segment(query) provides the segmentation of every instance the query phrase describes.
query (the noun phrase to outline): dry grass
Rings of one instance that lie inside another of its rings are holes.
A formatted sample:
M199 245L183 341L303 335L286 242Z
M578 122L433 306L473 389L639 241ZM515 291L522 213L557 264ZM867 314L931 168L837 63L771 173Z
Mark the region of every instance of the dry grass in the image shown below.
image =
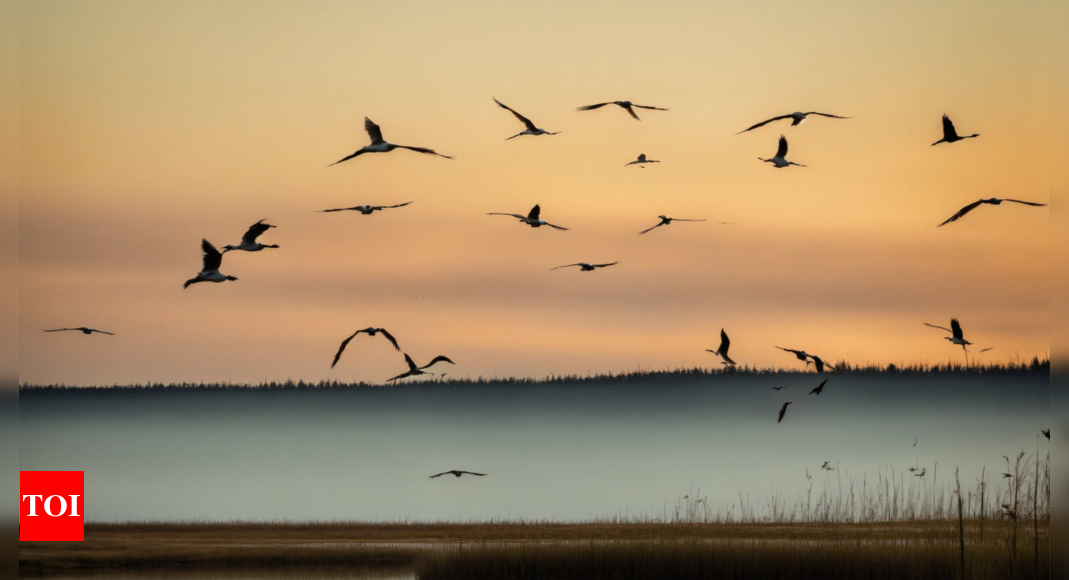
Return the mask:
M423 578L696 578L732 570L737 578L764 577L807 578L805 570L820 570L824 578L871 577L953 578L958 566L957 521L847 524L744 524L596 523L399 524L315 523L304 524L204 523L87 524L85 543L20 543L20 575L43 575L62 571L110 568L193 567L333 566L340 565L414 566ZM965 521L967 566L972 570L1001 570L999 577L1006 577L1011 554L1006 542L1013 534L1013 522L1004 518L986 524L984 545L979 544L979 521ZM1033 571L1031 534L1020 534L1016 578ZM1040 571L1046 570L1049 551L1048 522L1039 526ZM431 550L425 544L441 545Z

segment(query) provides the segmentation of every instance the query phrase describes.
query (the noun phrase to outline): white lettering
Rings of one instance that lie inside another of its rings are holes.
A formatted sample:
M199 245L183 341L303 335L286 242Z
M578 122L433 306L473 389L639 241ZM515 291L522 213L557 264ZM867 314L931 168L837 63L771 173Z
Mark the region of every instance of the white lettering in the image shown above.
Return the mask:
M67 501L63 496L53 495L44 500L44 509L47 515L54 517L62 516L67 511ZM58 499L62 506L59 512L54 514L51 509L52 501L54 499Z
M28 515L30 517L35 517L39 514L36 513L36 499L43 499L43 495L23 495L21 500L25 501L28 497L30 500L30 511Z
M71 512L69 515L72 517L79 517L78 510L78 501L79 495L71 495Z

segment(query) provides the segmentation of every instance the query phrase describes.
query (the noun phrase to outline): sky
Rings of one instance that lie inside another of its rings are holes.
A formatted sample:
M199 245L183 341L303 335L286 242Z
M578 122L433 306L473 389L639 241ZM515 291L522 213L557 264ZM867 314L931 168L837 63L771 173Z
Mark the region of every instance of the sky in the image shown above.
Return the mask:
M922 322L946 325L955 315L987 362L1049 353L1048 211L1020 206L983 207L956 224L934 227L970 201L993 196L1048 202L1049 86L1047 4L991 2L818 3L542 3L34 2L20 5L19 100L19 378L22 383L95 384L184 381L334 380L379 382L406 369L401 357L379 338L355 340L335 370L328 367L338 343L358 327L385 326L420 363L442 353L457 361L452 376L537 376L713 365L720 327L732 335L732 358L742 364L791 366L797 362L777 345L859 363L961 361L963 354ZM180 287L200 269L199 241L236 244L247 227L263 217L278 227L261 238L280 249L226 254L222 270L239 281ZM366 144L363 116L380 124L387 141L435 148L455 161L398 151L325 167ZM757 121L797 110L814 110L852 117L775 124L734 136ZM614 107L579 113L576 106L619 99L670 108L671 112L641 111L641 123ZM491 212L525 213L538 202L546 219L572 230L530 229ZM506 139L523 128L492 96L560 135ZM809 167L778 170L756 159L773 155L780 132L790 139L790 158ZM934 147L944 112L976 139ZM411 201L413 205L368 216L317 209ZM118 335L44 334L41 329L87 325ZM710 221L675 224L638 237L661 214ZM593 273L549 268L580 261L621 263ZM641 152L663 162L644 169L623 166Z

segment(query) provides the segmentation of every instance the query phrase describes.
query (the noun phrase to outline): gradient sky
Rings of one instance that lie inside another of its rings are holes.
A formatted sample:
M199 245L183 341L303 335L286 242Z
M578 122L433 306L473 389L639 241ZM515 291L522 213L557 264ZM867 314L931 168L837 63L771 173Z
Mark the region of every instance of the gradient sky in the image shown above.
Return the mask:
M777 344L854 362L945 362L962 354L921 322L943 324L956 315L988 361L1048 353L1048 212L1019 206L985 207L950 227L933 227L965 204L991 195L1048 201L1048 44L1046 3L966 2L828 3L538 3L46 2L21 5L20 102L20 381L88 384L157 381L382 380L405 369L401 358L380 339L355 340L336 370L328 366L338 342L358 327L386 326L419 362L444 353L458 362L451 375L536 375L709 365L721 326L732 335L734 360L755 365L793 365ZM225 257L223 270L240 281L180 288L200 268L199 239L233 244L260 217L279 226L262 239L282 249ZM456 161L399 151L324 167L367 143L363 115L380 124L388 141L436 148ZM817 110L854 117L847 121L817 119L789 129L784 122L734 137L755 121L796 110ZM646 111L638 123L616 108L577 114L575 106L616 99L672 108L671 112ZM544 217L573 231L534 230L485 212L524 212L541 202ZM560 136L505 139L523 128L490 97L494 96ZM810 167L776 170L756 160L773 154L781 130L791 141L791 158ZM371 216L314 213L324 208L412 201L412 206ZM978 139L935 147L943 112ZM592 273L548 269L568 262L620 260L620 266ZM116 337L41 333L42 328L84 325L115 331ZM635 235L663 214L710 219ZM644 170L622 166L642 152L664 162Z

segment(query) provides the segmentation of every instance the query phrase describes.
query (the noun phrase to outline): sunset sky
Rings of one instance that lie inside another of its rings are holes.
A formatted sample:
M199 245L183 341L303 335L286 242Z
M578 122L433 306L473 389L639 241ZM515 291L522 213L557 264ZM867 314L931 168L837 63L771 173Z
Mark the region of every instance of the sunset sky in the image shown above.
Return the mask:
M21 5L20 102L20 382L77 384L304 379L379 382L406 369L402 357L380 338L355 339L335 370L328 367L339 342L357 328L385 326L419 363L443 353L457 362L450 376L518 376L712 366L721 326L732 336L732 356L739 364L798 366L777 344L855 363L962 361L962 353L922 322L946 325L956 315L986 361L1048 354L1048 210L1014 205L988 206L945 228L934 227L969 202L992 196L1048 202L1048 6L1034 2L760 3L633 3L41 2ZM199 240L236 245L247 227L262 218L278 226L261 239L281 249L227 254L221 270L239 281L181 288L200 268ZM436 148L454 161L399 150L325 167L368 143L363 116L380 124L387 141ZM735 136L753 123L798 109L850 116L849 120L815 118L796 128L783 121ZM641 123L615 107L576 113L575 106L618 99L671 108L670 112L640 111ZM534 229L486 212L525 213L537 202L545 219L572 230ZM524 129L492 96L560 135L504 139ZM755 158L773 155L781 131L790 140L790 158L809 167L777 170ZM973 140L933 148L944 112ZM411 201L411 206L368 216L317 209ZM118 335L44 334L40 329L87 325ZM592 273L549 268L579 261L621 263ZM638 237L662 214L708 222L675 224ZM663 162L644 169L623 166L641 152Z

